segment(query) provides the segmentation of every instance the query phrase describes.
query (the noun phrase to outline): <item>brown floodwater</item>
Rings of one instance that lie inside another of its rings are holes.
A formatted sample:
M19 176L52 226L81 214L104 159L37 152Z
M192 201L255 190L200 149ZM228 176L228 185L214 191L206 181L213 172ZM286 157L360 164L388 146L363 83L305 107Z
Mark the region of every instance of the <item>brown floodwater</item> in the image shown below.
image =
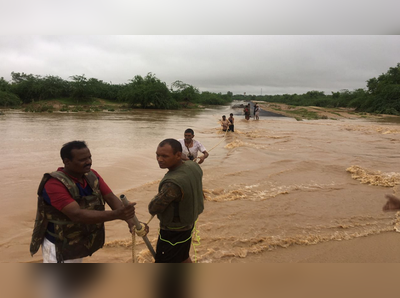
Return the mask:
M137 217L142 221L148 221L147 205L157 191L158 183L165 173L155 161L155 151L158 143L165 138L182 138L184 130L189 127L194 129L196 139L202 142L211 154L202 166L204 173L205 210L196 224L200 243L191 250L192 258L202 263L257 262L296 262L296 259L274 254L294 247L302 248L311 255L312 248L339 241L347 241L393 231L396 219L396 214L381 212L385 193L397 193L400 180L398 171L400 126L394 123L378 123L365 120L329 120L297 121L291 118L277 117L261 117L260 121L246 121L239 111L235 112L228 106L213 109L180 111L147 111L95 113L28 113L8 111L0 117L0 189L3 214L0 220L0 262L41 262L40 251L32 258L29 253L29 246L37 202L36 191L42 175L62 165L58 152L63 144L72 140L86 140L93 157L93 168L101 174L116 195L123 193L132 201L136 201ZM84 262L131 262L131 239L126 224L120 221L106 223L106 246ZM236 114L235 133L222 133L218 120L232 111ZM140 262L152 262L151 257L143 242L138 239L137 254ZM149 240L156 245L158 219L150 221Z

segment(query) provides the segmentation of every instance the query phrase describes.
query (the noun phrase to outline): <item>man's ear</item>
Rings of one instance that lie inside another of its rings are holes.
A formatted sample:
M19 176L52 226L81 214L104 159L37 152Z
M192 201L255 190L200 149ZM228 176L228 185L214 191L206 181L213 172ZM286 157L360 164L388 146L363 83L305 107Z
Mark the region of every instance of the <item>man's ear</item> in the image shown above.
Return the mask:
M177 154L177 156L180 160L182 157L182 152L178 151Z
M68 158L64 158L63 161L64 166L66 166L71 162Z

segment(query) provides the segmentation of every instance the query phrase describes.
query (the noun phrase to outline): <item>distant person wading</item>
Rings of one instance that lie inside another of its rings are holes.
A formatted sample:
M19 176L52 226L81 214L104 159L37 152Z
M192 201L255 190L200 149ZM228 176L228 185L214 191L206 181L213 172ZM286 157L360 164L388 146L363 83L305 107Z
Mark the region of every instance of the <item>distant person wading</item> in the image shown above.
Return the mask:
M234 132L234 120L233 113L230 113L230 117L228 119L230 123L229 126L229 131Z
M246 105L244 109L245 119L248 120L250 119L250 103Z
M259 116L260 108L258 104L256 103L254 107L254 110L255 120L259 120Z
M222 130L222 131L226 132L228 130L230 122L227 118L226 120L226 116L224 115L223 114L221 122Z
M196 160L197 157L199 152L203 153L203 156L199 157L199 159L198 163L201 164L203 163L205 159L209 156L209 153L207 152L205 147L198 141L193 139L194 137L194 131L189 128L185 130L184 135L184 139L180 139L179 142L181 143L182 147L182 160Z

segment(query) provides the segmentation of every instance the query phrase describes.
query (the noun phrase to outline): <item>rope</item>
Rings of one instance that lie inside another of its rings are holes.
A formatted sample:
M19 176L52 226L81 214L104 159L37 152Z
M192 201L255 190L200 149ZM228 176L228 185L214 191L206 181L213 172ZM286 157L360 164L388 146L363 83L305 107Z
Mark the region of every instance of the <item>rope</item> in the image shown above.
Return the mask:
M132 261L133 263L137 263L136 255L135 250L136 252L136 236L134 235L138 235L139 237L143 237L147 235L146 227L154 217L154 215L150 217L150 218L146 224L140 223L141 224L141 228L138 230L135 225L134 229L134 233L132 233Z
M220 141L213 147L209 150L207 151L210 152L220 144L224 139L229 130L230 129L227 129L221 141ZM196 162L198 158L197 156L194 160L194 162Z
M138 230L135 225L134 229L134 233L132 233L132 263L137 263L136 252L135 254L136 248L136 235L140 236L138 237L143 237L147 235L146 227L151 221L154 217L154 215L152 215L149 219L146 224L140 222L141 226L142 227ZM192 239L192 243L194 251L194 263L197 263L197 253L196 246L198 246L201 244L200 241L201 239L199 235L199 231L197 228L197 220L196 220L193 228L191 237ZM173 244L170 242L166 240L161 238L161 236L160 235L160 239L169 243L174 246L174 245L179 244L177 243ZM188 241L191 238L189 238L186 240L178 243L181 243Z
M197 263L197 253L196 246L198 246L201 244L200 241L201 239L199 235L199 231L197 228L197 219L196 221L193 229L194 233L192 237L192 243L194 251L194 263ZM213 147L209 150L207 151L210 152L220 144L225 138L229 130L230 129L227 129L222 139ZM198 158L197 156L194 160L194 162L196 162Z
M196 246L199 246L201 244L200 241L199 230L197 228L197 220L196 220L193 231L194 231L192 238L192 243L194 251L194 263L197 263L197 253Z
M228 131L228 129L227 129L224 135L222 140L215 145L214 147L209 150L210 152L212 150L216 147L222 142L226 135Z
M139 237L143 237L147 235L147 232L144 224L142 222L141 225L141 229L138 230L135 226L135 234L139 236Z
M146 228L145 230L146 225L148 225L154 217L154 215L150 217L150 218L146 224L141 223L141 228L138 230L135 226L134 229L135 233L132 233L132 262L135 263L137 262L135 251L136 251L136 239L135 235L137 234L139 237L143 237L147 235ZM196 226L197 222L197 219L196 221L193 229L194 233L192 237L192 243L194 250L194 262L197 263L197 253L196 246L200 246L200 240L199 231ZM218 142L215 146L211 148L208 152L210 152L215 148L223 141L227 134L229 130L230 129L227 129L221 141ZM198 158L197 156L194 160L194 162L196 162ZM185 242L190 239L188 239L183 242Z

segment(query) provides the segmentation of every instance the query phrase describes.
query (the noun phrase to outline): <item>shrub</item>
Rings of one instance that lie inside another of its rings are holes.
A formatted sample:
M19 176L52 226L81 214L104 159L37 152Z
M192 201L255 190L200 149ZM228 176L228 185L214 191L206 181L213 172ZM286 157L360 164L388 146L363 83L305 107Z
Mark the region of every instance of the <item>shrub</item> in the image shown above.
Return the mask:
M18 106L22 104L22 102L18 96L10 92L4 91L0 91L0 106L5 107L13 107Z

